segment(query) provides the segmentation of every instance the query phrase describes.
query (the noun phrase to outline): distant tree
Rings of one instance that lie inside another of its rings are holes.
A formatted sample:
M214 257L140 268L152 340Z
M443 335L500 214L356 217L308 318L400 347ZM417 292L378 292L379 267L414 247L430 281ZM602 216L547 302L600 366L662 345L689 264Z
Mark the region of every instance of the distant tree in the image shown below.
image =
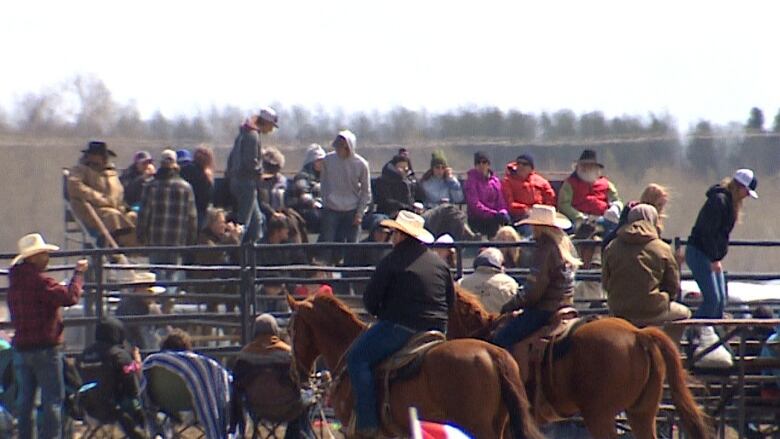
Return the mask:
M77 134L82 135L106 134L116 125L117 111L118 105L114 102L110 90L101 80L93 76L78 76L72 80L71 86L79 101L79 111L75 121L74 128Z
M776 133L780 133L780 110L778 110L778 111L774 117L773 123L773 127L772 131Z
M711 171L718 172L717 163L718 164L712 127L709 121L700 121L696 126L694 131L690 137L690 141L687 150L687 157L689 165L693 171L702 176L706 176Z
M603 113L598 111L583 114L580 118L579 123L579 136L586 138L595 138L607 136L610 133Z
M552 119L552 124L549 135L546 132L545 137L550 140L559 139L574 138L577 134L577 118L574 112L565 108L553 114Z
M19 128L21 132L30 134L35 133L46 133L50 134L63 130L66 123L59 109L61 103L61 99L59 93L49 92L43 92L39 94L28 93L19 101L16 107L16 118L19 122Z
M112 130L112 133L123 136L137 138L145 137L149 134L146 129L146 125L141 119L139 111L133 103L123 106L117 109L117 120Z
M532 115L522 113L511 109L507 114L505 119L506 123L507 136L512 139L529 140L534 140L537 135L537 119Z
M753 107L750 112L750 116L746 125L746 130L754 132L759 132L763 131L764 123L764 116L762 110L756 107Z
M487 137L507 137L507 131L505 127L504 114L500 109L493 107L485 108L480 111L480 118L478 131L480 136Z
M172 124L168 121L162 113L158 110L152 117L150 121L148 122L150 134L156 139L170 140L172 138L173 130Z

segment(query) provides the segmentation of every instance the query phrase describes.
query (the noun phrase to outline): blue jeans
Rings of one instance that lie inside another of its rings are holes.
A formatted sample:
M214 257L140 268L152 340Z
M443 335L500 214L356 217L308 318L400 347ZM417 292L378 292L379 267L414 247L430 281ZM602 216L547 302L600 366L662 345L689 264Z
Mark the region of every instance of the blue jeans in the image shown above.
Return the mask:
M722 271L718 273L712 271L710 258L693 245L686 246L686 262L690 269L702 293L702 303L693 315L693 318L713 318L717 319L722 318L726 301L726 283L724 274Z
M509 321L494 337L493 343L506 349L510 349L514 344L528 337L537 330L548 324L553 313L549 311L532 308L526 308L523 313Z
M262 238L263 234L262 224L264 219L259 207L257 196L257 183L253 180L241 180L233 178L230 181L230 191L237 204L237 219L245 228L242 243L250 242L256 243Z
M323 208L321 213L320 228L320 234L317 241L321 243L333 242L342 243L353 243L358 242L360 231L360 224L353 224L356 214L356 210L346 211L339 211ZM337 262L342 256L342 251L325 251L323 257L332 262Z
M51 347L20 352L14 351L14 370L19 387L19 394L17 400L17 410L19 439L31 439L33 435L33 414L36 391L40 387L40 396L42 421L38 423L40 430L37 435L37 439L59 439L62 435L62 410L65 391L62 353L56 348Z
M373 325L355 341L347 357L347 365L352 387L352 392L356 402L357 430L364 430L378 428L380 424L378 415L374 374L372 368L402 348L414 334L413 330L390 322L380 320Z

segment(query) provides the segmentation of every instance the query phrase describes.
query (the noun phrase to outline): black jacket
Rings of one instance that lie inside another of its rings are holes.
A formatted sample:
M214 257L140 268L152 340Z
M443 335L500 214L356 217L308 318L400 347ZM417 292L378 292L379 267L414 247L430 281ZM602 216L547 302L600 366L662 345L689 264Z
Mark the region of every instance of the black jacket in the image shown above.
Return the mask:
M386 214L393 219L400 210L413 210L414 197L415 191L414 184L409 178L400 175L391 162L388 162L383 168L382 173L376 182L376 192L375 197L377 213Z
M363 295L363 301L366 310L380 319L421 331L433 329L442 331L446 330L448 310L454 301L454 286L448 267L440 257L426 248L423 244L411 237L399 244L379 264Z
M706 192L707 199L700 211L695 224L688 239L688 244L694 246L705 254L712 261L720 261L726 256L728 249L729 236L736 222L736 217L733 207L732 197L726 188L716 184Z
M125 345L125 333L121 322L113 318L107 318L96 325L96 340L94 344L85 349L78 362L79 369L85 382L93 381L97 383L98 400L108 404L107 409L112 410L124 400L137 398L139 394L138 377L137 371L140 365L135 363Z
M314 170L313 163L309 163L303 167L299 173L288 183L288 187L286 193L286 205L300 212L305 210L314 208L314 202L321 199L319 174Z
M191 185L194 195L196 207L199 219L204 218L206 210L211 202L213 198L214 187L212 181L210 181L204 169L193 161L182 166L180 170L180 176Z

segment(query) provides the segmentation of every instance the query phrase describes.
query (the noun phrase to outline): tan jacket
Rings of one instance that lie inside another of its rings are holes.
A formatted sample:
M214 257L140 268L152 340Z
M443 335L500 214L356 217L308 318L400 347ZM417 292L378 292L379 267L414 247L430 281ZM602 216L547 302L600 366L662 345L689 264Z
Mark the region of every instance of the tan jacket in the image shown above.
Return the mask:
M608 245L602 258L602 284L607 293L610 312L620 317L640 320L653 318L669 310L670 299L676 298L680 292L680 272L672 248L658 237L658 233L654 225L647 221L637 221L622 227L617 234L617 238Z
M135 212L128 212L124 200L124 190L117 173L113 165L109 165L101 171L88 166L81 162L70 170L67 185L67 190L73 212L86 226L92 229L98 229L97 225L86 206L88 204L92 206L100 219L111 233L123 229L131 229L135 227Z
M502 271L492 267L481 266L476 268L475 272L464 277L458 281L461 286L475 295L479 299L486 311L493 313L499 313L502 306L516 295L518 290L518 284L513 278Z

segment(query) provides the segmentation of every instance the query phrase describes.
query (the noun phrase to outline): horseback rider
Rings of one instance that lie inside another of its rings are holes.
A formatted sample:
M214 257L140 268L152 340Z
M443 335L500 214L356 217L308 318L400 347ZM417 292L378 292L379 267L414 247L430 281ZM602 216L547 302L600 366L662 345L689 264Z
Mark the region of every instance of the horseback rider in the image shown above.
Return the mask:
M575 270L581 265L570 239L564 230L571 228L571 221L556 211L554 207L545 205L533 205L527 218L519 223L533 225L533 235L536 242L536 247L530 273L525 282L524 292L515 296L502 306L501 313L511 312L523 308L523 312L509 321L496 335L493 341L496 345L509 349L516 343L526 338L549 323L550 319L557 310L573 304L574 276Z
M393 230L391 239L394 249L380 261L363 295L364 308L379 320L357 338L347 356L347 365L356 404L357 437L377 437L380 424L378 415L372 368L403 347L416 333L431 330L446 332L448 309L454 301L454 286L449 270L445 262L424 245L434 242L432 234L424 228L424 218L409 211L401 210L395 220L385 220L380 224Z

